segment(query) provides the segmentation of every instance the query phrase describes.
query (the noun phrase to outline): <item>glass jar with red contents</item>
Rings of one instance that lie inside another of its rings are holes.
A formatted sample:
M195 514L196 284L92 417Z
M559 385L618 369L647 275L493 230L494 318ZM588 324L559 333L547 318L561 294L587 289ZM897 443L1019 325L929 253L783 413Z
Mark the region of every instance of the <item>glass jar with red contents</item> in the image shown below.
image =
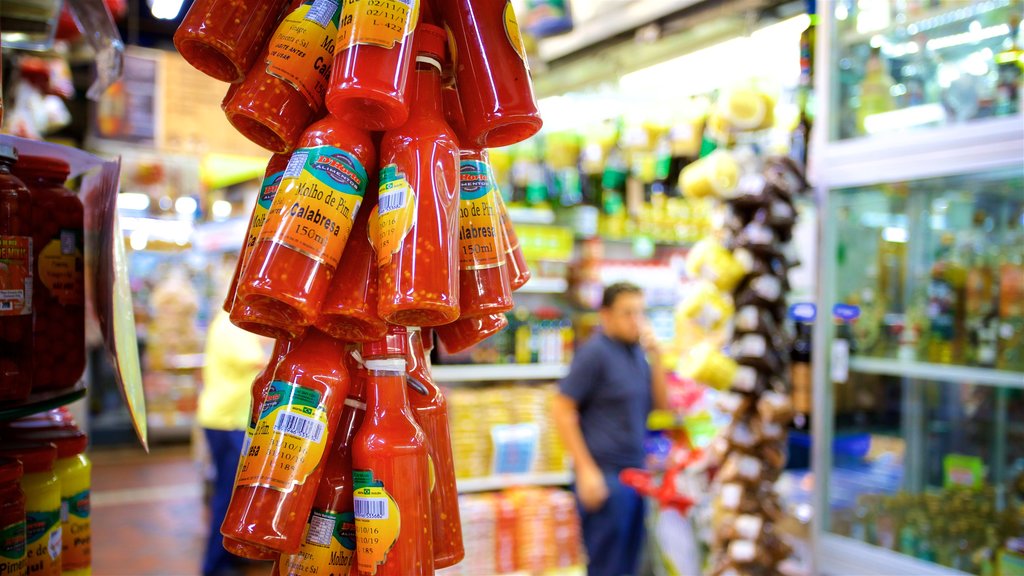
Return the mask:
M371 176L371 182L338 266L343 273L335 274L315 324L321 330L341 340L352 342L366 342L380 339L385 335L388 325L378 316L378 278L377 259L369 239L368 226L371 214L377 206L376 176Z
M181 56L198 70L216 79L231 83L241 82L262 51L268 40L292 0L195 0L174 35L173 41Z
M0 574L11 575L24 574L26 558L26 497L20 486L24 468L18 459L7 457L0 457Z
M12 171L30 190L32 195L34 272L32 305L34 317L33 389L37 391L55 390L73 386L81 377L85 367L85 307L84 284L84 210L81 200L63 185L71 172L67 161L57 158L22 155Z
M434 568L439 569L455 565L465 557L463 541L446 397L433 381L429 359L429 351L432 347L431 329L407 328L406 356L409 403L415 420L423 430L434 471L433 481L431 487L431 513L434 548Z
M254 380L251 389L250 420L247 427L246 434L236 473L236 479L241 469L245 456L248 452L259 421L263 403L266 398L267 390L272 382L277 368L291 349L291 341L286 339L276 340L269 362ZM225 549L234 555L255 560L276 560L279 553L263 547L225 536L223 540L223 545Z
M527 55L511 0L436 0L438 9L445 23L451 31L455 53L452 57L458 89L466 124L466 140L462 145L491 148L510 145L525 140L538 132L542 125L533 91Z
M463 351L483 341L504 329L508 326L508 321L504 313L491 315L461 318L455 322L435 329L439 339L448 353L453 354Z
M461 317L504 313L514 307L507 263L504 231L498 206L501 193L497 186L491 169L488 163L486 151L463 149L461 153L460 170L459 241L459 294Z
M296 145L303 131L322 109L329 79L340 10L339 0L295 0L289 13L280 24L268 43L261 62L251 68L237 90L230 90L222 106L229 121L241 134L258 145L275 153L289 153Z
M501 216L501 221L505 234L506 261L508 265L510 284L513 291L518 290L528 282L531 276L524 254L506 205L502 197L499 193L496 198Z
M386 133L381 144L381 169L377 217L370 228L380 269L378 309L381 317L393 324L412 326L436 326L454 321L459 315L457 234L458 220L458 145L451 129L444 119L441 106L440 61L444 54L445 34L439 27L424 24L419 27L416 38L418 56L412 92L412 106L408 121L399 128Z
M33 383L33 353L32 312L33 280L32 195L21 180L12 175L11 169L17 159L17 154L13 147L0 144L0 401L20 401L29 397Z
M406 336L404 327L391 326L385 338L362 346L368 377L366 386L367 408L363 423L353 441L352 456L357 553L356 573L360 576L424 576L434 574L432 539L429 457L424 432L415 421L408 399L406 373Z
M252 253L257 240L281 181L290 156L283 154L275 154L271 158L265 171L260 190L256 198L249 222L247 235L241 248L236 266L223 307L224 311L230 313L235 299L238 282L242 271Z
M326 99L326 106L333 115L369 130L381 131L393 129L405 123L409 113L409 105L406 94L414 55L412 35L419 21L421 0L374 2L366 0L350 0L343 4L330 84Z
M331 450L324 465L324 470L307 524L301 548L297 554L280 556L271 574L275 576L307 576L325 569L328 574L348 574L355 557L355 523L353 506L352 451L354 437L362 422L366 409L365 396L366 370L348 354L346 361L352 384L349 397L345 401L337 433Z
M252 255L242 274L236 297L243 306L232 310L231 322L248 331L279 338L282 333L294 338L315 321L352 229L355 217L364 196L369 172L375 169L375 147L368 133L328 115L309 127L291 157Z
M275 371L260 410L259 420L235 481L235 489L221 529L222 536L286 554L296 553L300 547L304 523L301 519L308 518L323 470L321 462L335 434L342 407L350 386L349 376L342 362L346 344L312 328L286 355Z

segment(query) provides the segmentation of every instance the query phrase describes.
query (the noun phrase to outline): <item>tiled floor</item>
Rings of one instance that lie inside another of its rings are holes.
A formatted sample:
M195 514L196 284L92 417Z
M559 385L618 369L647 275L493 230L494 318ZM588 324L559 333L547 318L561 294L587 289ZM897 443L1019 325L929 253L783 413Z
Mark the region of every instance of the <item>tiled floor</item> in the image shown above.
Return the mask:
M198 576L207 530L208 518L203 499L203 484L199 467L194 463L188 448L162 448L147 454L140 449L110 451L98 450L91 453L94 466L93 476L92 509L93 575L98 576ZM247 576L266 575L269 571L269 566L252 566Z

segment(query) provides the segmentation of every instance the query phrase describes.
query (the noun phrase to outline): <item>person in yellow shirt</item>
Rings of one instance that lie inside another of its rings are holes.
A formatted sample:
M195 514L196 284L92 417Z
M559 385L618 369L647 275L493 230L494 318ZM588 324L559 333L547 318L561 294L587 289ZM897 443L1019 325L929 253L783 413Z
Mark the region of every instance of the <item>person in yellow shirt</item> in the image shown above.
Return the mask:
M210 508L210 529L202 569L203 576L221 576L233 573L235 558L223 548L220 529L230 501L236 472L250 416L250 389L253 381L268 360L270 341L235 327L230 321L228 315L219 308L208 330L205 352L205 364L202 371L203 386L198 399L197 422L204 432L214 469L213 491Z

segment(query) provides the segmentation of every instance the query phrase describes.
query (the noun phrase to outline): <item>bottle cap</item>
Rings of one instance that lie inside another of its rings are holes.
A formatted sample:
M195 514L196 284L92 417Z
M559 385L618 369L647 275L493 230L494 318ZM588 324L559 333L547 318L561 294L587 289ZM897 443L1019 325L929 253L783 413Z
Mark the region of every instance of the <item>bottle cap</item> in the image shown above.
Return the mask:
M0 484L19 482L23 474L23 464L18 460L11 457L0 457Z
M87 435L77 430L65 429L18 431L15 438L19 440L38 442L48 442L54 444L57 450L57 459L71 458L85 452L88 446L88 439Z
M18 159L13 169L13 173L20 178L24 179L24 177L45 178L56 180L66 181L70 174L70 165L65 161L59 158L31 155L21 155Z
M389 325L386 336L373 342L367 342L362 345L362 355L365 359L386 357L391 356L405 356L407 347L406 342L407 330L405 326Z
M4 144L0 144L0 162L15 163L18 159L18 155L16 150L13 146Z
M16 458L21 461L25 474L41 473L51 471L57 458L57 450L54 444L47 442L16 440L14 441L5 441L0 449L0 456Z
M448 37L444 29L434 25L421 23L417 28L415 32L414 41L415 54L431 56L437 60L439 64L444 62Z

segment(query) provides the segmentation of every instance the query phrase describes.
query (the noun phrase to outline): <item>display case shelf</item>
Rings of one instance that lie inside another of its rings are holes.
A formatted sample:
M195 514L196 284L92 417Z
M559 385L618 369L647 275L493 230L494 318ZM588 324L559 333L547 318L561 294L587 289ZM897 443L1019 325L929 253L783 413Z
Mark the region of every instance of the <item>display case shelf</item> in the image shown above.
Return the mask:
M568 289L568 281L564 278L541 278L533 277L516 292L523 293L548 294L564 294Z
M72 403L84 397L86 393L86 388L84 382L79 382L73 388L32 394L26 401L14 403L5 403L0 410L0 421L8 421L53 409Z
M1024 389L1024 373L984 368L882 358L860 357L852 357L850 363L850 369L854 372L928 380L963 383Z
M446 384L454 384L480 382L539 380L555 380L563 378L568 374L569 366L565 364L482 364L480 365L434 365L432 375L436 382Z
M572 474L568 472L547 472L541 473L502 475L470 479L457 479L458 492L463 493L472 493L504 490L510 488L526 486L568 486L572 481Z

